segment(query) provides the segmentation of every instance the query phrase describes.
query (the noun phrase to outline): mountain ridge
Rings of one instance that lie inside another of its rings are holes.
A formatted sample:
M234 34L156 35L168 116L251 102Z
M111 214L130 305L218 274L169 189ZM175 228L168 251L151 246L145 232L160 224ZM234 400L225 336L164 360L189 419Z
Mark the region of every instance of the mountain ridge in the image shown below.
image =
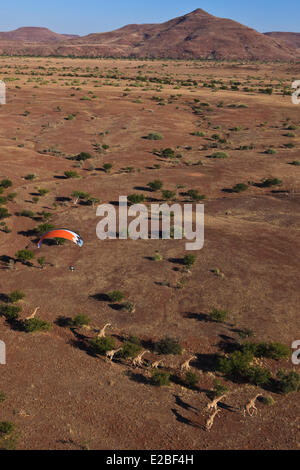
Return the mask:
M130 24L109 32L93 33L83 36L57 34L46 28L29 27L19 28L14 31L0 34L0 54L17 55L44 55L84 57L117 57L193 59L291 61L300 56L300 51L294 42L285 40L273 33L264 34L230 19L218 18L199 8L191 12L162 23L144 24ZM287 33L292 35L297 33Z

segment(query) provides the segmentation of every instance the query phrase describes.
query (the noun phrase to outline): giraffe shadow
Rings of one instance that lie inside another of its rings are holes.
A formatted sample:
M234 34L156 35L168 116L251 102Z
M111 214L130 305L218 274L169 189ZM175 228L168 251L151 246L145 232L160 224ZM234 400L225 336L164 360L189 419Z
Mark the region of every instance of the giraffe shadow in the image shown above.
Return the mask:
M187 418L179 413L175 408L171 409L171 410L175 417L177 421L183 424L185 424L192 427L200 429L204 429L204 428L201 424L191 420L192 419Z
M135 373L131 371L127 371L125 374L133 381L140 384L148 385L152 382L149 379L142 374L140 373Z
M182 408L188 411L191 410L198 411L198 409L187 403L182 400L178 395L174 395L176 404Z

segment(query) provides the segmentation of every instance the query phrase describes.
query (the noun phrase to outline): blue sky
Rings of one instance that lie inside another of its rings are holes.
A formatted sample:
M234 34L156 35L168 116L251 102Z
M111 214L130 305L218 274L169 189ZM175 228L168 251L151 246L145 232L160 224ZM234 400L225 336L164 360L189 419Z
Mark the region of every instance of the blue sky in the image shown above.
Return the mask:
M234 19L261 32L274 31L289 31L300 32L300 23L299 19L300 9L299 0L253 0L249 1L239 0L151 0L147 2L139 0L28 0L8 0L1 2L0 31L7 31L23 26L40 26L47 27L58 33L71 33L83 35L88 33L109 31L130 23L159 23L184 14L196 9L201 8L216 16Z

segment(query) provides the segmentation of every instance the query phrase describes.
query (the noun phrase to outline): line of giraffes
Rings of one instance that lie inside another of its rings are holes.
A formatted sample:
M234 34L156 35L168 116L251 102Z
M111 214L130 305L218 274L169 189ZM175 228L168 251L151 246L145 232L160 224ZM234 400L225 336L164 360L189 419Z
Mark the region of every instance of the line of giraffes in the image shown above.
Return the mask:
M226 397L226 395L221 396L217 397L207 404L206 410L209 411L214 410L210 417L206 420L205 427L206 431L210 431L214 423L216 416L218 416L221 411L218 407L218 403ZM251 417L257 415L258 411L256 406L256 402L258 398L262 396L262 394L258 394L253 398L245 405L244 410L244 417L247 413ZM135 357L132 361L132 367L143 367L143 356L147 353L151 352L148 350L144 350ZM198 357L194 355L189 358L179 367L182 372L186 372L191 369L190 362ZM121 346L120 348L106 352L106 358L111 362L113 361L114 357L117 353L123 349ZM106 329L113 325L110 323L106 323L103 328L98 331L97 338L104 338L106 333ZM156 369L163 364L163 359L161 359L153 362L151 365L152 368ZM35 318L35 316L40 307L36 307L31 315L25 318L27 320Z

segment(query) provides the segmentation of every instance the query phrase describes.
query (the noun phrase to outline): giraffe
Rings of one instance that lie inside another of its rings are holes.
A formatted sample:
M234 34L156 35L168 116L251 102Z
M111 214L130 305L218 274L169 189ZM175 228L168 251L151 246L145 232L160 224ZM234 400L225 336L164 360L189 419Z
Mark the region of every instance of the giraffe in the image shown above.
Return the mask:
M255 415L257 415L258 411L255 405L256 401L259 397L263 396L262 394L258 394L246 404L244 410L244 416L247 414L252 417Z
M220 413L220 410L218 409L216 409L213 413L207 420L205 424L205 427L206 431L210 431L211 427L212 428L214 421L215 417Z
M144 351L143 351L139 354L133 359L132 364L135 367L140 366L140 368L143 364L142 359L144 354L148 352L148 353L151 351L146 350Z
M26 320L29 320L34 318L37 312L40 308L41 307L36 307L32 314L30 316L26 317Z
M121 348L117 348L119 349L108 351L106 353L106 358L111 362L113 359L115 354L121 350L123 349Z
M107 323L100 331L97 336L97 338L101 338L105 337L105 332L106 328L110 327L108 326L113 326L109 323Z
M158 369L158 366L163 363L163 359L159 359L161 360L154 361L151 365L152 368L157 369Z
M215 412L218 408L218 403L223 399L227 396L226 395L222 395L222 396L217 397L209 403L208 404L206 408L206 410L215 410Z
M189 371L190 369L190 362L195 359L197 359L197 357L196 356L192 356L181 365L181 371Z

